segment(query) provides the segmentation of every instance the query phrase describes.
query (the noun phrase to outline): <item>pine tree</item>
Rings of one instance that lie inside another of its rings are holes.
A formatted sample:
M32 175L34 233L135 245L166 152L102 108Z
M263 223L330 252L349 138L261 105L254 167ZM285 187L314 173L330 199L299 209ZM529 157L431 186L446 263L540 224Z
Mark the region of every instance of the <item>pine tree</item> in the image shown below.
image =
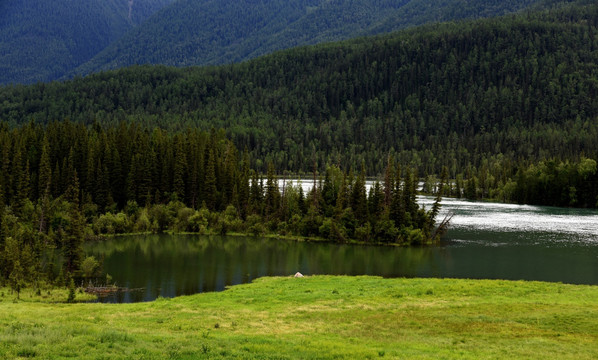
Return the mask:
M445 185L448 179L448 169L445 165L442 170L440 181L438 185L437 193L429 215L430 217L431 225L433 225L440 210L441 205L440 205L444 190Z
M280 199L280 194L277 180L275 175L273 163L272 165L271 161L268 165L265 199L264 198L265 208L265 216L270 219L276 216L279 209Z
M95 194L95 202L99 208L98 210L103 213L109 204L110 192L109 188L110 188L108 176L108 170L106 165L102 164L101 160L98 160L96 167L97 169L95 183L96 183Z
M52 173L49 153L50 151L48 138L46 133L43 139L42 144L42 152L40 158L39 170L38 181L38 195L40 198L44 196L50 192L51 186L51 181Z
M22 263L22 252L23 244L20 237L14 237L10 236L5 239L5 244L2 258L4 258L6 270L5 270L8 275L9 284L12 290L16 292L18 299L21 289L26 285L25 280L25 270Z
M345 209L348 205L348 195L347 178L346 173L343 173L343 177L336 201L334 213L336 219L340 219Z
M23 163L20 149L17 149L13 165L14 183L13 185L14 197L12 201L13 212L19 217L23 215L23 211L28 197L30 185L29 170L29 160Z
M52 197L56 198L61 195L63 191L62 186L63 182L62 181L62 174L61 174L59 162L57 161L51 176L52 180L51 185L52 190L51 191Z
M10 141L6 140L2 149L2 161L0 169L0 192L2 192L2 199L5 206L10 204L11 195L12 173L11 168Z
M299 185L297 201L297 206L299 210L301 216L305 215L307 212L307 205L305 200L305 196L301 185Z
M250 210L250 213L261 215L263 207L263 193L262 180L256 170L252 170L251 182L250 191L250 202L249 206Z
M374 224L384 209L385 208L384 203L384 198L385 194L379 181L375 181L373 185L370 189L368 200L368 206L370 217Z
M187 159L184 149L183 151L182 140L176 138L175 156L174 154L175 160L173 178L172 192L176 195L179 200L184 201L185 197L185 181L187 169Z
M222 178L223 200L224 204L229 204L233 203L233 193L235 183L237 160L237 155L235 147L232 143L228 142L225 155L222 174Z
M384 203L387 208L389 208L392 200L392 195L394 188L394 184L395 180L394 175L394 158L389 153L387 160L387 164L385 172L384 183Z
M238 178L237 189L237 198L238 200L237 207L241 217L241 219L245 220L248 214L249 208L250 184L250 178L249 155L247 149L245 149L243 155L243 161L241 167L241 172Z
M352 188L351 199L351 208L352 208L356 218L361 225L369 218L368 213L367 198L365 184L365 164L362 164L362 168L360 173L354 183Z
M84 232L85 220L80 210L79 204L80 188L76 170L75 170L69 183L66 191L64 195L65 199L70 203L69 220L69 224L66 229L62 247L64 258L64 267L65 273L71 274L78 270L83 254L82 246L84 238Z
M393 220L397 228L399 228L404 225L406 216L403 198L403 189L401 185L401 169L400 165L397 165L395 171L395 177L394 188L392 192L392 197L389 212L389 216L390 220Z
M218 198L216 182L216 162L214 150L211 146L207 150L205 170L206 171L205 176L204 184L205 194L205 203L209 210L217 210L217 200Z

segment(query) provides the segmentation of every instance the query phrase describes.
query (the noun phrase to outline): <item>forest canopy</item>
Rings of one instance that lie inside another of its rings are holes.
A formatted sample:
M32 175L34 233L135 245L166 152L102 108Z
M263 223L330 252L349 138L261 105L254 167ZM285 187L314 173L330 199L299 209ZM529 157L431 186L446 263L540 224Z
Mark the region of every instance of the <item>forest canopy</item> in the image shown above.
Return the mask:
M222 128L237 148L249 150L255 169L264 172L270 161L278 171L311 172L315 160L322 173L328 164L357 169L363 161L368 165L368 175L383 174L387 154L417 169L420 174L439 174L443 165L447 165L452 179L470 168L474 170L485 165L513 169L553 158L559 161L579 161L581 157L598 158L598 45L597 41L598 5L591 4L478 21L428 26L384 36L287 50L241 64L213 67L179 69L160 66L137 66L62 82L0 88L0 120L12 127L32 121L40 123L66 119L83 124L117 124L122 121L132 121L151 128L155 126L175 132L191 127L202 129Z
M256 235L270 234L341 242L358 241L363 243L407 245L437 242L447 223L437 223L443 184L446 180L446 171L438 188L438 194L432 208L427 210L416 203L417 176L413 169L402 167L389 158L385 183L376 182L367 193L364 168L357 172L332 166L323 174L313 174L319 179L308 193L290 184L281 187L271 163L265 176L251 169L248 152L240 153L222 131L205 132L193 128L174 134L157 128L145 129L136 124L86 127L64 120L44 126L31 123L15 129L0 128L0 285L7 283L18 293L21 287L43 281L66 285L72 278L83 279L95 276L94 259L86 258L82 248L83 241L103 236L122 233L171 231L210 234L242 233Z

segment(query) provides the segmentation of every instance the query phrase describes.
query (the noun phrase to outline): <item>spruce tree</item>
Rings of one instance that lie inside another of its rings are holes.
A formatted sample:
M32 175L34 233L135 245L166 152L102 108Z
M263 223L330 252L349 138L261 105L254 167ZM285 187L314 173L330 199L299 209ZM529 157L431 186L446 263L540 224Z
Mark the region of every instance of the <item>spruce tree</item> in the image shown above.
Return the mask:
M176 195L179 200L184 201L185 199L185 181L187 170L187 157L183 148L182 144L182 140L178 139L177 138L174 158L175 161L174 166L173 179L172 192Z
M269 162L268 167L265 198L264 200L265 206L265 216L270 219L275 217L279 209L280 199L280 194L277 180L275 175L273 163Z
M394 158L389 154L387 159L387 163L385 171L384 184L384 205L389 209L392 199L392 195L394 188L395 177L394 176Z
M64 267L65 273L71 274L78 270L83 254L82 246L84 238L84 234L85 220L80 210L79 202L80 190L79 182L76 169L75 169L64 196L70 205L69 216L69 223L66 229L62 247L64 259Z
M205 170L206 171L205 176L204 184L205 194L205 203L209 210L217 210L217 200L218 196L217 192L216 175L216 162L214 150L211 146L207 150Z
M357 177L352 188L351 199L351 208L352 208L356 218L362 225L368 218L368 211L366 190L365 183L365 164L362 164L362 168L360 173Z
M44 196L50 192L51 186L51 180L52 174L50 159L50 150L48 138L46 133L43 139L42 144L42 150L40 158L39 169L38 182L37 193L40 198Z
M102 163L99 159L96 167L97 169L95 183L96 183L95 194L95 202L98 206L98 210L103 213L109 204L110 192L110 188L108 176L108 170L105 164Z

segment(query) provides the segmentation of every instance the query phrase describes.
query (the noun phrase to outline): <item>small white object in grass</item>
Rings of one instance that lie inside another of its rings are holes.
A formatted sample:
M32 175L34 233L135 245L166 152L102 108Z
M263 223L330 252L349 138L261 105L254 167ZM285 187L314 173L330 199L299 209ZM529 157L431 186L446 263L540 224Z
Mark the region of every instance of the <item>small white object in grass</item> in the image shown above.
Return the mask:
M296 278L300 278L305 276L299 272L298 272L293 276Z

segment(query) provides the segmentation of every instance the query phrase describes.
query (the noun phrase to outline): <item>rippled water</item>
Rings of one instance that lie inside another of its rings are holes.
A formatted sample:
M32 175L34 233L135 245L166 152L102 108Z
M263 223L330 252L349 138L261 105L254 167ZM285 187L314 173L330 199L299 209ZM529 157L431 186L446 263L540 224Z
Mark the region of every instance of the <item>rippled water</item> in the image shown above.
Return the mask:
M455 214L451 222L451 234L469 231L490 235L497 234L512 234L516 237L508 243L513 245L517 244L517 239L524 243L543 241L544 246L553 243L587 245L592 246L598 245L598 212L593 210L507 204L474 202L454 199L443 199L443 214L449 211ZM430 208L433 199L426 197L421 197L419 202ZM486 236L483 240L491 245L493 236Z
M537 280L583 284L598 284L598 211L473 202L445 198L440 217L449 212L454 213L449 232L437 247L385 247L311 243L248 237L211 237L192 235L150 235L119 237L102 242L87 244L87 252L104 260L104 270L112 276L119 286L138 289L138 291L117 294L101 301L122 302L147 301L160 296L169 297L200 292L222 290L229 285L248 282L260 276L287 276L299 271L307 275L316 274L376 275L388 277L441 277ZM433 198L420 197L419 202L430 208Z

